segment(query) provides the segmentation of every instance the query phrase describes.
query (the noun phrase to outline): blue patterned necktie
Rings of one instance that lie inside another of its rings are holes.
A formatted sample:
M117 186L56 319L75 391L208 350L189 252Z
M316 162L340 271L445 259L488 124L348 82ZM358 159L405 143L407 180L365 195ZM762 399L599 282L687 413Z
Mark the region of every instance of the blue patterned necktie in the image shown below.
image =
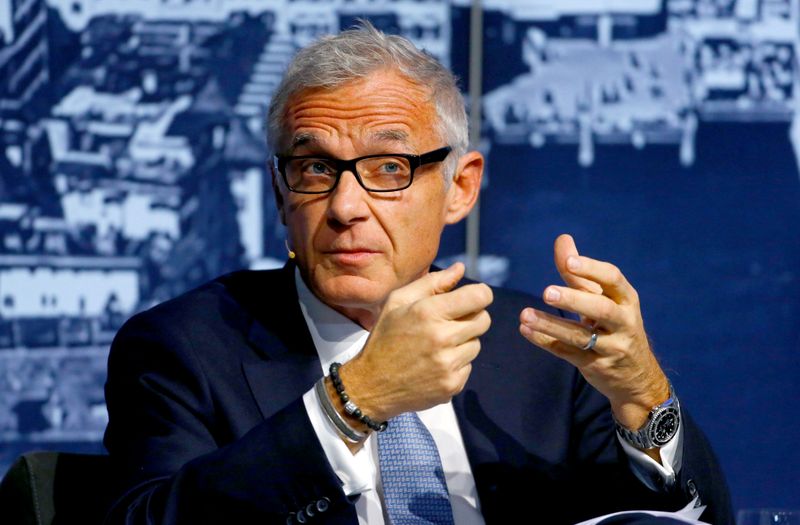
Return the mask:
M378 454L386 512L392 525L421 525L425 524L450 525L454 523L441 460L433 438L415 412L400 414L391 420L387 430L378 434Z

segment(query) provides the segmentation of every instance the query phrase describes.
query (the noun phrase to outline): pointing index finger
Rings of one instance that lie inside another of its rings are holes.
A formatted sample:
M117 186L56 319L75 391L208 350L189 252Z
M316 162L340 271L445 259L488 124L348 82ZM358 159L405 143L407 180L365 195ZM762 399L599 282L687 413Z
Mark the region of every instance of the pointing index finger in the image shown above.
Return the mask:
M562 278L567 285L572 288L602 295L603 291L599 284L591 280L580 277L569 270L567 266L567 260L571 257L575 257L580 256L572 236L568 234L562 234L556 240L554 244L554 261L557 269Z

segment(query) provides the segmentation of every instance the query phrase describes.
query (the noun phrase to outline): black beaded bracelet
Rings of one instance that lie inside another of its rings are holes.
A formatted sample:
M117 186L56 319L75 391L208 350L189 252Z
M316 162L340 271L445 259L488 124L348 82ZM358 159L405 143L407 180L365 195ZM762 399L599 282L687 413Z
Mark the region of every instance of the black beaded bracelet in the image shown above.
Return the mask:
M339 373L340 363L335 362L330 365L329 371L332 383L342 402L347 413L356 418L372 430L378 432L383 432L389 426L387 421L379 423L375 421L362 412L358 406L350 399L341 380Z

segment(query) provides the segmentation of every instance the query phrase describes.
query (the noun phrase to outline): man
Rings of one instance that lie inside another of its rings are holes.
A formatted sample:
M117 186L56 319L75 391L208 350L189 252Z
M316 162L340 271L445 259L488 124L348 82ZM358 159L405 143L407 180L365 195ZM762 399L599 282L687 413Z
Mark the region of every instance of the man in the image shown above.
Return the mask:
M466 217L477 199L484 161L479 153L467 150L466 115L452 74L403 38L387 36L367 25L315 43L295 56L270 106L269 139L276 156L272 180L281 217L287 228L291 262L281 271L232 273L131 319L118 334L111 351L107 392L110 421L105 440L119 476L121 496L108 518L111 523L494 523L504 521L567 523L625 508L679 509L694 500L707 506L706 519L715 523L732 523L724 480L707 443L682 408L652 353L643 329L636 292L614 266L579 255L569 235L556 240L554 260L567 285L547 287L544 304L522 295L476 283L461 285L463 265L430 272L443 228ZM581 322L561 318L559 310L578 313Z

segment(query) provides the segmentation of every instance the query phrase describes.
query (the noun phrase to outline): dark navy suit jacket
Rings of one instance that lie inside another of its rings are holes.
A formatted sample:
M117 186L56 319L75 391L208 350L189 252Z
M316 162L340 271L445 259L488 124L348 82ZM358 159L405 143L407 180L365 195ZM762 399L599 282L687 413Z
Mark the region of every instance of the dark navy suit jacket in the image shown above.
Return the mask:
M344 494L307 417L302 396L321 375L318 357L298 304L291 264L281 270L234 272L131 318L120 331L112 345L106 394L110 419L105 439L114 467L120 496L108 518L109 523L150 524L197 523L289 523L305 518L308 523L357 524L354 501ZM572 366L529 344L518 334L518 314L524 306L547 307L531 297L497 288L490 311L493 321L464 391L452 400L478 490L481 508L487 522L568 523L625 508L656 508L677 510L698 494L708 509L703 519L717 524L733 523L726 484L708 443L685 412L683 465L673 490L655 494L632 476L615 435L606 399L586 383Z

